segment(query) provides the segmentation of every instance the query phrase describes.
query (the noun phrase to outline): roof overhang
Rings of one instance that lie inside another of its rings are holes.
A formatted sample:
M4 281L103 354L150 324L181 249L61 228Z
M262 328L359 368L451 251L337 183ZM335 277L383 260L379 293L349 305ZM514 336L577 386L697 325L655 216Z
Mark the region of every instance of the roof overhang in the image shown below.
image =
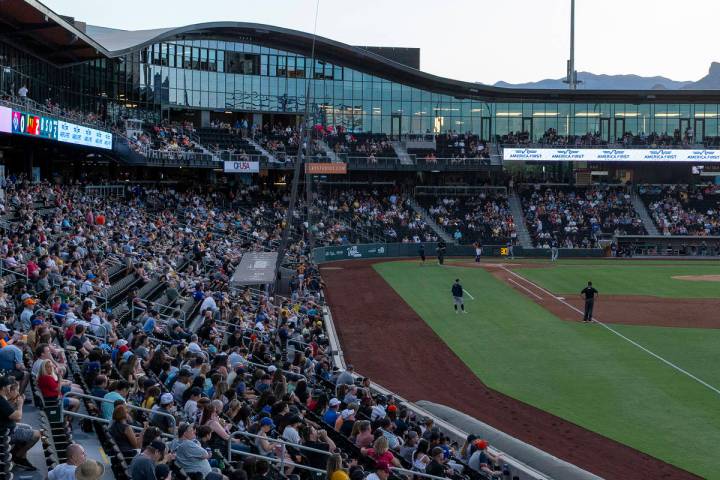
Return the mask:
M36 0L0 0L0 40L10 44L19 49L57 66L72 64L107 56L108 52L99 44L89 37L72 23L72 19L68 19L60 16Z

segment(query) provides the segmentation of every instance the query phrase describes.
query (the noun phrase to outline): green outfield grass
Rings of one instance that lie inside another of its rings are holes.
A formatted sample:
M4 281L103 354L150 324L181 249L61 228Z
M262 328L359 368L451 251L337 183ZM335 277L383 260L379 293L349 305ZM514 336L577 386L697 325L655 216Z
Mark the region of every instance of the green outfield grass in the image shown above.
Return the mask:
M613 262L609 261L589 263L567 261L553 265L548 262L546 268L525 268L519 267L514 270L530 280L557 294L569 294L578 293L589 279L602 294L619 295L647 295L672 298L718 298L720 294L720 283L707 281L697 282L673 279L672 276L699 275L720 275L720 262L705 262L677 264L634 262Z
M420 266L412 261L375 264L376 270L458 355L481 380L492 388L707 478L720 478L720 460L716 453L720 437L720 396L599 326L562 321L481 269L440 267L433 265ZM720 330L708 330L612 325L615 329L713 385L720 386L720 369L717 365L717 348L720 343ZM476 300L466 299L467 315L453 314L450 287L456 277L460 277L464 287ZM574 277L567 277L559 285L574 285ZM547 271L558 273L564 278L566 269L553 268Z

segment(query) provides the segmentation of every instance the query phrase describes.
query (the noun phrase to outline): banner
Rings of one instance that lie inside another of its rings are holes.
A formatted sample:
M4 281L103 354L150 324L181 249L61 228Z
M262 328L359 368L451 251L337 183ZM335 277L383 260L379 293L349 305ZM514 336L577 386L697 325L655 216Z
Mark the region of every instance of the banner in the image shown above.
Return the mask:
M0 106L0 133L12 133L12 110L6 107Z
M62 142L78 145L106 149L112 149L112 133L97 130L89 127L78 125L63 121L58 121L58 135L57 139Z
M351 259L383 257L387 255L387 246L384 244L361 244L359 245L336 246L326 247L324 254L327 261L332 260ZM415 250L418 248L415 245Z
M255 161L224 161L224 172L229 173L259 173L259 162Z
M576 149L524 148L503 148L503 161L533 161L546 162L569 161L573 162L584 161L607 162L720 162L720 150L688 149L586 149L580 148Z
M305 163L305 174L347 174L347 163L334 162L332 163Z

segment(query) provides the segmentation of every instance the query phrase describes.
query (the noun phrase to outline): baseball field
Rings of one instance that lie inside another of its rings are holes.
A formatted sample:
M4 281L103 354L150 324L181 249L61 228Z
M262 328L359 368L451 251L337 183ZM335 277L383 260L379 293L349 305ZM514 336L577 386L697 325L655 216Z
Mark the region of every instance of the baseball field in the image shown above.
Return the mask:
M348 318L338 320L342 342L356 365L381 375L383 357L406 369L405 380L382 379L412 399L430 399L453 406L607 478L623 478L623 471L635 478L720 478L720 457L716 454L720 439L720 367L717 362L720 342L720 262L590 260L532 261L484 262L479 265L469 260L454 260L442 267L431 262L421 267L417 261L393 261L352 266L348 261L325 272L333 313L347 314L356 302L363 312L350 324ZM583 300L578 293L590 279L600 293L591 325L580 322ZM454 314L450 286L457 277L464 287L467 314ZM376 322L383 338L373 338L374 345L352 343L364 323L372 331ZM341 299L336 283L344 278L352 282L353 296ZM504 413L489 403L493 394L508 405ZM387 291L368 298L361 292L374 285ZM371 304L390 302L376 320ZM441 357L446 348L459 361L456 367ZM421 384L430 380L433 384L423 392ZM469 395L477 399L477 405L463 399ZM595 444L586 454L582 444ZM451 395L440 394L437 389L454 391ZM393 359L390 350L405 357ZM403 363L421 363L421 369ZM437 369L434 381L427 378Z

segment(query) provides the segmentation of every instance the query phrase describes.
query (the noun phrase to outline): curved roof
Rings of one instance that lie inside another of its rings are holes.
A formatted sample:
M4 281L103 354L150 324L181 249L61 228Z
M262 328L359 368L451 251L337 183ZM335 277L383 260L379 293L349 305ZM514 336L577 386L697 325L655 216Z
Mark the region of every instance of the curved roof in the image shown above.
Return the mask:
M497 87L440 77L414 69L366 50L326 38L295 30L262 24L242 22L212 22L158 29L129 31L93 26L79 29L76 23L54 13L36 0L2 0L4 7L0 12L0 22L13 15L18 18L34 12L52 20L54 28L62 27L69 38L59 37L58 43L66 42L66 49L58 48L53 50L58 57L56 63L67 63L105 56L110 58L119 57L158 42L182 39L207 39L250 42L310 56L314 40L316 57L320 59L400 83L461 98L471 98L496 101L579 102L651 103L656 102L684 103L695 102L720 103L720 90L652 90L646 91L517 89ZM19 20L15 31L21 32L26 29ZM70 58L60 57L68 52L77 52ZM44 53L40 48L38 57Z

